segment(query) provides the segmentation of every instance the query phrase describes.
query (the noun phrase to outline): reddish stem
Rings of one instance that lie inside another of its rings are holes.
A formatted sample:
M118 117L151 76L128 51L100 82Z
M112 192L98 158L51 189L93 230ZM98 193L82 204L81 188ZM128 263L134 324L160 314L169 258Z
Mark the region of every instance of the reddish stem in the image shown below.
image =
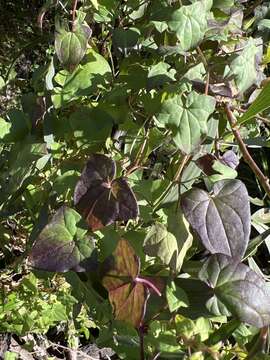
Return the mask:
M159 290L153 283L146 279L138 277L136 277L135 282L144 284L146 286L152 289L158 296L162 296L161 292Z

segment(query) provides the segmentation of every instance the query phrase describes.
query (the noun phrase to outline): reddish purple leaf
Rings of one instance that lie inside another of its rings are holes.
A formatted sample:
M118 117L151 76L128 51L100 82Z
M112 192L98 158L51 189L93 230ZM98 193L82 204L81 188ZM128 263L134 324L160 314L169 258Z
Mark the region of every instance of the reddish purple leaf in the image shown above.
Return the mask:
M121 239L118 243L117 247L113 254L113 262L111 265L109 270L103 280L103 284L109 293L109 298L114 311L114 315L117 320L125 321L138 328L141 324L142 319L144 315L144 311L146 299L146 292L144 284L136 281L138 275L140 270L140 265L139 260L130 244L125 239Z
M115 162L111 159L101 154L92 154L83 171L81 177L76 186L74 196L74 202L77 209L86 219L91 230L95 231L116 221L125 221L136 218L138 215L138 208L136 199L133 192L124 178L115 178L116 170Z

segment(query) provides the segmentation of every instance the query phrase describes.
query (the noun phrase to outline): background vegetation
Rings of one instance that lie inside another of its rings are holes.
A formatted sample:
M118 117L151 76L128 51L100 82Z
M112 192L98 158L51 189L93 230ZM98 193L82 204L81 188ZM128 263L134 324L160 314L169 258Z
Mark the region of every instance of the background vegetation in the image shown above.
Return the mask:
M268 328L270 320L269 274L270 230L269 202L270 190L269 123L270 94L269 75L270 51L270 1L216 0L91 0L75 1L67 0L13 1L1 2L0 29L0 355L4 360L15 359L269 359Z

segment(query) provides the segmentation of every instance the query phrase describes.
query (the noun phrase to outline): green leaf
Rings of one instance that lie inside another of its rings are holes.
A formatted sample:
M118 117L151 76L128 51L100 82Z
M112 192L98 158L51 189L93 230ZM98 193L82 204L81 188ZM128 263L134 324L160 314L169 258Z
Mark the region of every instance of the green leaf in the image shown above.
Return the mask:
M248 244L250 232L250 208L247 190L244 184L238 180L222 180L214 184L213 193L210 194L203 190L194 188L185 193L181 200L181 204L184 214L194 230L197 232L203 244L210 253L220 253L241 259L244 254Z
M237 122L239 125L242 124L251 119L261 112L264 111L270 107L270 82L268 82L265 87L264 87L251 105L245 113L239 118Z
M71 270L78 271L76 272L91 270L95 265L95 261L91 256L94 249L94 244L92 239L87 234L87 228L82 224L80 215L73 209L63 206L56 213L51 220L40 233L33 246L29 256L30 263L34 267L41 270L57 272L65 272Z
M181 49L185 51L192 49L197 46L200 41L202 40L207 29L207 21L209 14L208 6L207 1L199 1L187 6L182 6L178 9L173 12L168 22L169 29L174 32L175 32L180 42Z
M124 30L126 29L120 28L114 29L113 34L113 45L118 48L124 51L124 50L132 48L137 44L140 36L140 31L136 28L135 28L129 27L131 28Z
M206 136L207 130L207 120L212 113L214 112L216 103L214 98L206 95L200 95L192 91L185 99L183 96L176 96L170 99L165 100L162 105L159 114L157 114L157 124L165 127L171 130L173 134L173 139L175 143L184 153L188 154L195 150Z
M56 53L60 61L64 68L71 72L75 69L85 55L87 48L87 44L92 32L90 28L87 24L82 24L77 21L73 30L74 31L66 31L66 28L61 26L57 21L56 25L55 46Z
M256 61L256 55L259 50L254 39L250 38L245 44L243 49L239 55L233 56L232 60L229 66L230 69L227 75L229 77L233 77L240 93L245 92L251 85L255 83L257 78Z
M93 50L91 48L87 53L83 61L71 75L67 70L63 70L57 73L54 79L61 87L55 87L53 96L52 97L55 107L59 108L72 100L74 100L81 96L88 96L93 94L99 86L103 88L111 77L111 69L108 63L104 58Z
M155 257L159 257L164 264L169 266L172 270L177 272L181 269L185 255L192 244L193 237L188 230L188 226L187 222L183 216L183 214L177 213L177 219L172 221L175 223L173 225L169 215L169 230L167 228L164 224L157 223L152 226L150 230L147 234L145 238L143 247L144 251L147 255ZM170 230L173 232L168 231Z
M150 67L148 72L147 81L147 87L148 89L157 88L169 82L175 81L175 78L176 70L171 68L170 65L164 62L159 62L159 63Z
M186 294L181 288L176 286L176 284L172 281L171 283L167 285L166 292L166 296L170 312L173 312L177 310L181 307L188 307L189 305L188 299Z
M242 321L259 328L270 325L270 295L264 280L247 266L227 256L218 254L212 256L206 261L201 270L199 275L201 280L207 283L213 290L214 294L207 304L213 313L217 315L228 315L232 314Z

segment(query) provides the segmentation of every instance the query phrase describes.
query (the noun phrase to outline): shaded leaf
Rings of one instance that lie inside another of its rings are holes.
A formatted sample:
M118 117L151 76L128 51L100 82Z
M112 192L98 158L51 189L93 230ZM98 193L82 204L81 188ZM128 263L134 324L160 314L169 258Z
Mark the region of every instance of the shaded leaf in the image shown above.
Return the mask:
M212 256L206 261L201 270L199 275L202 281L206 282L214 290L214 295L207 303L208 308L217 315L228 315L232 314L242 321L254 326L261 328L270 324L270 296L263 278L258 275L247 266L227 256L218 254Z
M144 314L144 309L146 298L146 292L142 283L138 283L135 281L140 271L140 266L139 259L136 255L133 249L126 240L120 239L111 259L110 264L110 268L103 279L103 284L109 293L109 298L114 310L115 319L126 321L135 327L139 327Z
M92 231L100 229L116 221L127 221L136 218L138 215L138 208L135 196L127 182L124 178L118 178L114 179L116 172L116 167L115 162L106 156L101 154L92 154L85 167L75 189L74 198L74 202L77 209L87 221L88 224Z
M157 119L158 125L164 126L172 131L175 144L185 153L189 154L198 146L206 135L207 131L207 121L209 117L215 110L215 99L212 97L191 92L186 98L180 96L176 96L170 99L165 100L162 105L159 114L157 114Z
M184 214L194 230L197 232L206 249L213 253L220 253L234 257L241 258L244 254L249 240L250 228L250 210L248 194L245 186L240 180L223 180L214 184L212 195L203 190L199 189L191 189L182 196L181 204Z
M94 244L92 239L87 234L87 229L80 224L81 218L77 212L70 208L64 206L59 209L48 224L44 228L40 233L35 242L30 253L29 258L31 265L36 268L42 270L56 272L65 272L71 270L79 272L84 271L88 271L96 267L95 259L91 256L94 249Z
M270 83L267 83L265 86L245 113L238 119L238 124L242 124L251 119L258 114L263 111L269 108L270 106Z

